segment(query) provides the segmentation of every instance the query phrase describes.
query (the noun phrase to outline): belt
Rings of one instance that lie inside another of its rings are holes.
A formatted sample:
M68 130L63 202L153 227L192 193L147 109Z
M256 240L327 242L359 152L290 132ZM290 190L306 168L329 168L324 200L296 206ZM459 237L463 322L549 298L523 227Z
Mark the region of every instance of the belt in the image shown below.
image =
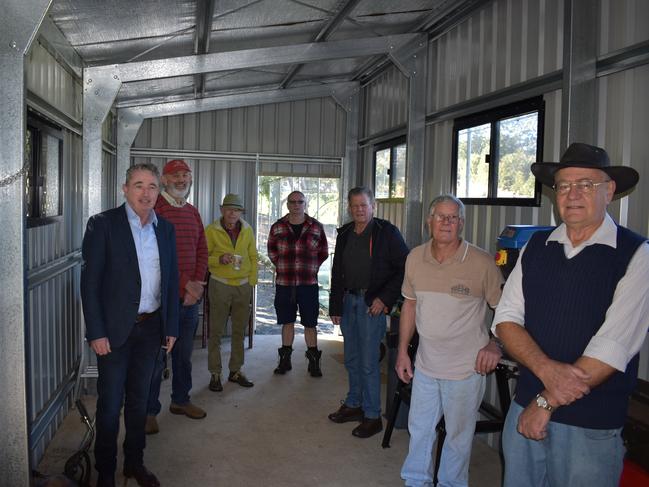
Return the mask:
M364 296L366 293L368 289L362 288L356 288L352 289L346 289L347 294L351 294L357 296Z
M152 318L153 317L157 314L158 314L159 310L155 310L155 311L148 313L142 313L137 315L135 320L136 324L147 320Z

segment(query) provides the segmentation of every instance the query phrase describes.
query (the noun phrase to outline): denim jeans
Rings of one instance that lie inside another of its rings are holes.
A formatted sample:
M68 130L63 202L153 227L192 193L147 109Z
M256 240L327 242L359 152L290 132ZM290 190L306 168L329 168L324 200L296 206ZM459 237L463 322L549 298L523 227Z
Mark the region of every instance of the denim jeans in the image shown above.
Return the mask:
M471 451L478 411L485 389L485 377L476 373L463 380L449 380L432 378L415 369L408 422L410 436L409 451L401 471L401 476L407 486L433 486L433 466L432 451L436 436L436 427L443 414L445 422L446 437L444 442L438 475L438 487L466 487L468 483L468 471Z
M341 320L341 328L344 338L344 360L349 382L349 390L344 403L349 407L357 407L361 406L366 418L371 419L379 418L381 413L380 396L380 375L379 348L386 331L386 320L385 315L372 316L368 314L368 308L364 301L364 297L350 294L346 294L344 298L343 314Z
M160 316L157 314L150 319L135 324L127 340L122 346L113 349L109 354L97 357L98 368L95 455L95 468L103 475L109 476L114 474L116 468L117 440L120 423L120 412L124 404L125 439L123 444L124 454L124 465L133 468L141 466L143 462L143 452L145 445L145 427L147 404L153 371L161 349L161 333Z
M544 440L538 441L527 439L517 432L518 419L523 409L518 403L512 402L506 420L502 437L505 462L504 487L528 486L533 487L617 487L622 472L624 452L621 429L602 430L582 428L549 421L547 428L547 436Z
M193 348L193 340L198 322L198 304L187 306L181 304L179 308L179 335L171 352L172 366L172 388L171 401L176 404L183 405L190 402L189 392L192 387L192 364L191 359ZM159 414L161 407L159 396L164 365L164 353L161 353L152 379L147 411L147 415L155 415Z

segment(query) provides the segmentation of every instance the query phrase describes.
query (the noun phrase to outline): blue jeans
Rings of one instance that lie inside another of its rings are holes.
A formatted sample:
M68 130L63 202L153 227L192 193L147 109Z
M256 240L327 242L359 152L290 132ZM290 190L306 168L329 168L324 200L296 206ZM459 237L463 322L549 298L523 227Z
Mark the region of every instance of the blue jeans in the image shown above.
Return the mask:
M172 366L172 389L171 400L173 404L184 405L190 402L189 392L192 387L192 364L191 359L193 348L193 340L198 322L198 304L188 306L180 305L179 314L179 335L171 352ZM152 380L148 403L147 414L155 416L161 411L159 396L164 365L164 354L161 352Z
M486 378L476 373L463 380L449 380L432 378L415 369L408 422L410 436L409 451L401 471L401 476L407 486L433 486L433 468L432 451L436 438L436 427L443 414L446 432L438 474L438 487L466 487L468 483L468 469L478 411L485 390Z
M380 399L380 377L379 348L386 331L386 320L385 315L372 316L368 315L368 308L364 301L364 297L350 294L345 294L344 299L343 314L341 320L341 328L344 338L344 360L349 382L349 390L344 403L349 407L362 407L365 417L369 419L375 419L380 417L381 410Z
M135 324L126 342L118 348L113 348L109 354L97 357L98 368L95 455L95 466L100 474L108 476L113 475L116 469L117 439L119 430L121 409L124 404L125 439L123 444L124 454L124 465L130 468L136 468L143 464L143 452L145 445L145 427L147 404L152 376L161 347L161 332L160 317L157 313L153 318Z
M549 421L547 428L547 436L544 440L538 441L527 439L517 432L518 419L523 409L518 403L512 402L506 420L502 437L505 466L504 487L528 486L533 487L618 487L623 466L624 448L621 436L621 429L602 430L582 428Z

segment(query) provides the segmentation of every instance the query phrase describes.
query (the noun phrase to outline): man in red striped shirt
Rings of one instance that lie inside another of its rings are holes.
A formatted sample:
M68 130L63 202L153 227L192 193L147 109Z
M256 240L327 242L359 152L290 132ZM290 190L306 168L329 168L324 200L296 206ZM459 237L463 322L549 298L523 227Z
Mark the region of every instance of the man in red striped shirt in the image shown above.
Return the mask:
M289 213L272 225L267 244L269 258L276 267L276 283L275 306L278 322L282 327L282 347L278 349L279 363L274 374L284 374L292 368L291 361L292 346L294 339L294 327L298 306L304 331L307 348L305 355L309 362L308 370L312 377L322 377L320 365L321 352L317 348L317 322L319 311L319 298L317 274L320 266L328 256L328 246L325 232L321 223L306 214L306 199L304 194L298 191L288 194L287 205Z
M164 167L161 182L163 186L155 206L156 214L171 222L176 229L176 237L180 291L179 336L171 352L172 364L172 388L170 412L194 419L203 419L207 415L203 409L191 403L189 393L192 387L192 369L191 356L193 348L193 340L198 322L198 303L203 295L208 259L208 253L203 224L198 210L186 200L192 185L191 168L182 160L171 160ZM160 360L153 378L149 397L146 428L147 435L159 432L156 416L161 410L159 395L164 361Z

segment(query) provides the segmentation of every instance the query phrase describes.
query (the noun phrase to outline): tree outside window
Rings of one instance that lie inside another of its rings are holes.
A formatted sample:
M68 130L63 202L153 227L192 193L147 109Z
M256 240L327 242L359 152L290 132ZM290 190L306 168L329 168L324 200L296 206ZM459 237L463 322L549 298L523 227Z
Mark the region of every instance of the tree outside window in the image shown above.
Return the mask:
M540 204L541 189L530 170L531 163L542 160L543 99L539 97L534 99L485 112L456 120L454 131L453 184L456 195L466 203L478 203L529 206Z

